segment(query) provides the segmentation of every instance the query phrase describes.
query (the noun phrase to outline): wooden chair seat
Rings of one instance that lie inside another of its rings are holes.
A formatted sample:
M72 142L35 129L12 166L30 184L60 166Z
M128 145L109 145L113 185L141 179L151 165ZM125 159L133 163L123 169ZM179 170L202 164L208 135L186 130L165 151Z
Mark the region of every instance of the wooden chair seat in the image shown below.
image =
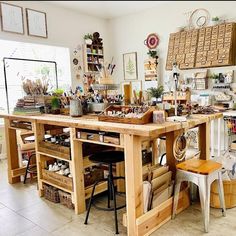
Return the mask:
M191 160L187 160L179 164L176 165L177 169L178 169L195 173L206 175L208 175L213 172L222 168L222 166L221 164L214 161L208 160L190 159Z

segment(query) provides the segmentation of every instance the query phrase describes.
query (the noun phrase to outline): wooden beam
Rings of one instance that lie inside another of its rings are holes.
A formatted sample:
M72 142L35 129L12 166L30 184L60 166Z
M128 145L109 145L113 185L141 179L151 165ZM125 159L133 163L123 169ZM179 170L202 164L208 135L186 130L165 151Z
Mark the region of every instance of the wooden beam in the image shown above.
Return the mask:
M19 167L18 150L16 134L16 130L10 128L10 120L6 118L4 118L5 126L6 148L7 153L8 169L8 182L11 184L15 183L20 182L20 178L19 176L13 177L12 172L12 170L20 168Z
M210 123L208 120L207 122L200 125L199 126L199 145L200 155L200 159L204 160L208 160L210 157Z
M38 183L38 192L40 197L44 196L43 195L43 184L41 180L42 178L42 172L41 159L40 161L41 154L39 152L39 144L44 138L45 133L44 126L43 124L39 124L35 122L34 122L32 126L32 129L35 135L35 142L36 160L37 169Z
M124 147L125 156L125 160L126 194L126 198L127 220L127 228L128 236L133 236L137 235L136 220L139 217L143 214L143 191L142 168L142 163L141 142L141 138L137 136L126 134L124 137L124 141L125 149Z
M75 141L76 137L76 129L74 128L70 128L71 149L71 164L73 180L74 193L74 197L75 213L78 214L82 213L86 210L85 197L84 176L84 166L82 148L82 142L78 141Z

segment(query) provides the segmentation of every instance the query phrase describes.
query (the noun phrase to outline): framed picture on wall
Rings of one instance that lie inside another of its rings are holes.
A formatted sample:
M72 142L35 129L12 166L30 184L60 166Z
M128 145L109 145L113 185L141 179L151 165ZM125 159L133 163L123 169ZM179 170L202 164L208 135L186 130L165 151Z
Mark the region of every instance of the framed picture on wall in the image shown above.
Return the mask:
M28 35L33 36L39 37L46 38L48 37L47 26L47 21L46 14L45 12L37 11L32 9L26 8L27 29Z
M24 34L23 12L23 8L22 7L7 3L3 2L0 2L0 6L1 12L0 11L1 17L1 27L2 31L20 34Z
M124 80L134 80L138 79L137 64L137 52L130 52L132 53L127 53L123 54L123 64L124 76Z

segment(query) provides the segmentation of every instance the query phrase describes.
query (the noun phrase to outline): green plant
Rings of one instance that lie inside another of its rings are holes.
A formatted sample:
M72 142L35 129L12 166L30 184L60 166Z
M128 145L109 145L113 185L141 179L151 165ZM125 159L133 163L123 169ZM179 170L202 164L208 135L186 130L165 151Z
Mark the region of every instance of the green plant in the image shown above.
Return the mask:
M152 87L147 90L151 97L160 98L162 96L164 89L164 88L161 84L160 86L156 87L158 88Z
M51 101L51 106L53 110L59 109L60 107L60 101L58 97L54 96Z
M84 40L91 39L92 41L93 37L91 33L90 35L89 33L85 35L84 36Z
M210 79L217 80L219 79L219 74L216 74L215 73L211 74L208 78Z
M151 57L154 58L159 57L157 55L157 51L149 50L147 54Z
M64 92L64 90L59 88L57 90L56 88L53 92L53 95L56 96L62 96L62 95Z
M213 17L212 16L212 21L219 21L219 17L217 16Z

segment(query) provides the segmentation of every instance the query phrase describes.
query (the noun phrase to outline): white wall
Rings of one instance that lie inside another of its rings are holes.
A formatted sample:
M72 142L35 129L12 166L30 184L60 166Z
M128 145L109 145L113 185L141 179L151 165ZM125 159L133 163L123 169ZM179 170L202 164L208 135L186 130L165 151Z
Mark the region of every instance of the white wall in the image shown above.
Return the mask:
M107 28L108 24L106 20L82 14L72 10L68 10L42 1L5 1L19 6L22 6L24 9L24 18L25 34L21 35L0 31L0 39L12 40L16 41L29 42L34 43L68 47L72 55L73 50L78 46L83 44L83 36L87 33L92 33L98 31L103 39L104 45L104 50L105 58L109 56L109 51L108 49L109 45L108 32ZM29 36L27 34L27 29L25 13L25 8L29 8L41 11L46 12L47 16L48 37L47 39ZM72 67L72 79L74 86L82 81L76 81L74 72Z
M114 19L109 21L109 26L111 38L111 50L115 57L115 61L117 65L114 76L117 81L121 81L124 79L123 70L123 63L122 54L129 52L137 52L138 56L138 73L139 79L144 80L144 68L143 63L147 56L148 49L143 43L149 33L157 33L160 39L160 43L158 47L160 62L159 61L160 71L160 75L161 81L167 74L171 73L165 71L165 66L168 44L169 34L173 32L177 32L178 27L186 25L186 17L184 13L200 8L204 8L208 10L212 16L224 17L228 19L236 19L236 2L230 1L203 1L199 2L195 1L168 2L163 2L160 6L143 12ZM192 74L194 70L187 70L186 74ZM221 69L217 68L213 71L219 71L225 70L225 68ZM236 67L232 68L236 70Z

